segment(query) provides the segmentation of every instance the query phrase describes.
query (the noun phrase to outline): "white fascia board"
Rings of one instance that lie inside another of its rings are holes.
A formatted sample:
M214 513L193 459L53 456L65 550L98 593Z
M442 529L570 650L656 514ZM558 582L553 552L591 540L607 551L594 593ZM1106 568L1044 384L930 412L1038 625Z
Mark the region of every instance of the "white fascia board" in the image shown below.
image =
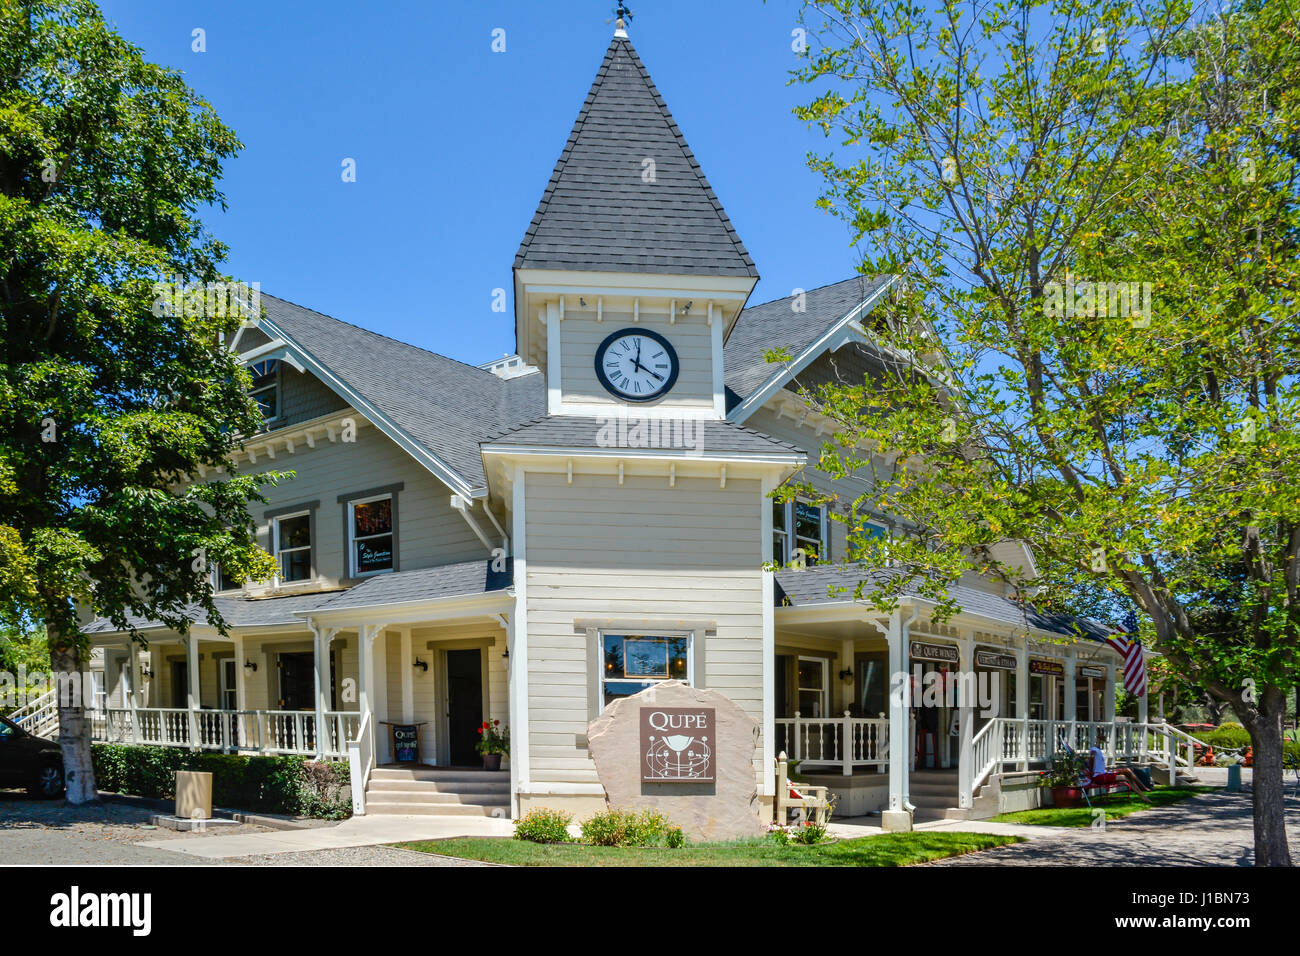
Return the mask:
M304 372L305 370L297 357L291 353L286 342L281 338L277 337L268 342L242 353L237 353L241 362L246 365L265 359L279 359L287 362L299 372Z
M850 341L861 340L860 326L856 326L856 320L870 312L899 279L892 275L887 282L834 323L819 337L790 362L779 367L760 387L737 406L730 415L730 421L741 424L760 408L790 380L800 373L824 352L838 348Z
M693 463L748 464L784 467L798 467L806 463L806 456L800 453L762 455L740 452L716 452L700 455L684 453L676 450L656 451L651 449L568 447L495 444L483 447L484 456L512 456L549 457L559 459L582 459L663 461Z
M471 498L482 498L488 495L487 486L476 487L469 484L456 472L417 442L291 337L278 328L271 319L264 319L263 324L285 343L285 347L292 351L313 375L319 378L367 418L388 437L453 491Z
M511 612L514 606L515 594L512 588L470 595L453 595L440 598L424 599L378 604L345 606L324 610L318 609L295 612L295 616L308 621L327 623L332 625L371 624L418 623L467 616Z

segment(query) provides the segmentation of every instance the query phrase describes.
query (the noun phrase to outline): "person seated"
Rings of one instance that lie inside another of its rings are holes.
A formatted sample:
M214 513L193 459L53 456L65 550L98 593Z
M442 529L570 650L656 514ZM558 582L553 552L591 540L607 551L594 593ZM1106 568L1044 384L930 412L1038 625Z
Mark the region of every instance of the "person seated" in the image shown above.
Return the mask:
M1085 768L1084 787L1103 787L1115 785L1122 780L1135 795L1145 802L1150 803L1144 792L1148 789L1132 769L1125 767L1118 768L1114 771L1108 771L1106 757L1101 745L1105 740L1104 735L1099 733L1096 744L1089 749L1089 758Z

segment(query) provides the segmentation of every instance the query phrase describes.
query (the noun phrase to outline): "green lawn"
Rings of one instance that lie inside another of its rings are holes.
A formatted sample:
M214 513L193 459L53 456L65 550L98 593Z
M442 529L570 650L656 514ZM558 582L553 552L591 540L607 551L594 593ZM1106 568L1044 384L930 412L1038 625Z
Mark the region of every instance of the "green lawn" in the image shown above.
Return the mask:
M1160 787L1145 795L1151 800L1149 805L1130 793L1120 793L1101 798L1093 798L1093 806L1105 809L1107 820L1115 820L1137 812L1178 803L1199 794L1217 789L1212 787ZM1001 814L991 819L996 822L1065 827L1087 827L1092 825L1093 812L1086 804L1073 808L1060 808L1052 807Z
M526 866L903 866L1019 842L1020 838L990 834L911 832L846 839L825 846L779 846L767 839L729 843L689 845L681 849L597 847L579 844L539 844L505 838L466 838L398 844L405 849L489 862Z

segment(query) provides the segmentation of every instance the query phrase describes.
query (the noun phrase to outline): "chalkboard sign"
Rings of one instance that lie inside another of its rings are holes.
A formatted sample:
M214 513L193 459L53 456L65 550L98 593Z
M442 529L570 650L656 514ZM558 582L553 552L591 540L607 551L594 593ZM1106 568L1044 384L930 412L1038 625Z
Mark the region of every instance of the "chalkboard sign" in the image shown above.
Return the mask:
M419 762L419 725L393 724L392 728L394 752L394 761L399 762Z

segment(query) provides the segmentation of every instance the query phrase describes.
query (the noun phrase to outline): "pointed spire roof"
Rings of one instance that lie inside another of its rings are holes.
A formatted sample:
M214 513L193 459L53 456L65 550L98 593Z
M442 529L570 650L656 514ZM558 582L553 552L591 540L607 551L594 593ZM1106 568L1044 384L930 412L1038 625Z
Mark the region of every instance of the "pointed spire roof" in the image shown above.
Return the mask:
M619 31L613 38L517 254L514 268L639 272L643 273L757 277L757 269L630 41Z

